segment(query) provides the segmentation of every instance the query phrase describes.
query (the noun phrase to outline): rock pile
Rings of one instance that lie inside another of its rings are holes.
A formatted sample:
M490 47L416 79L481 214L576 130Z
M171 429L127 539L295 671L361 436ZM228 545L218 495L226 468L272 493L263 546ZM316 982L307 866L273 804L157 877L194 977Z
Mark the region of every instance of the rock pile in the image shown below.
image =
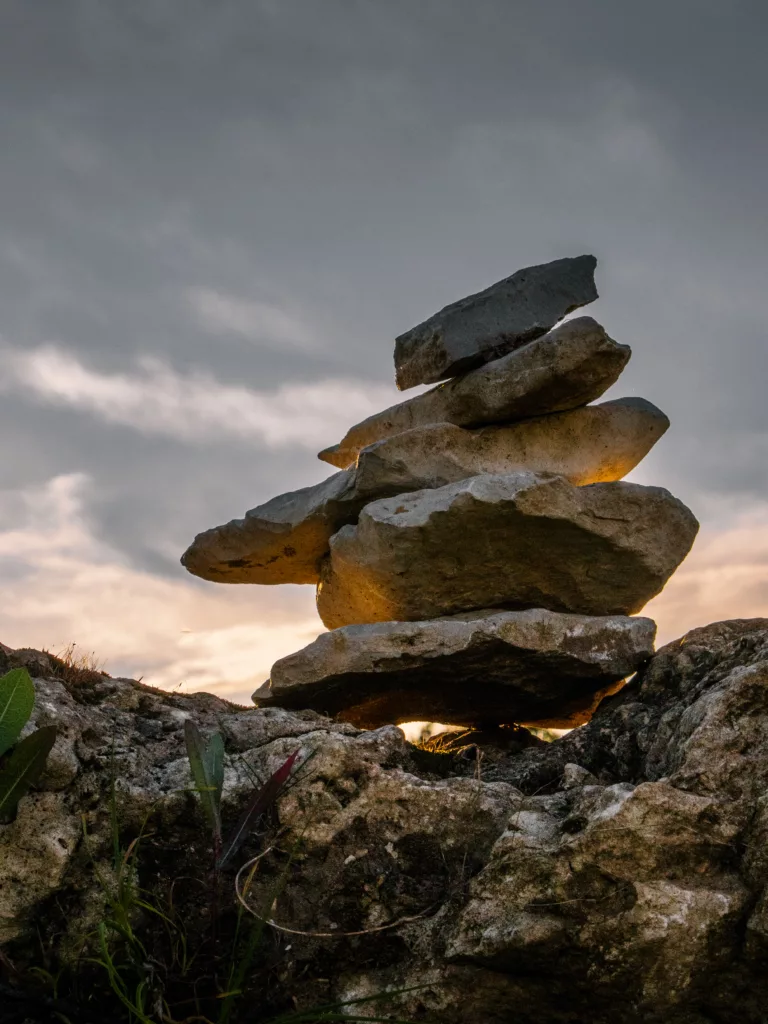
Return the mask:
M277 497L229 523L199 534L181 560L190 573L224 583L314 583L320 617L331 632L273 666L270 680L253 695L257 704L320 710L368 728L394 721L426 719L472 726L511 724L570 727L586 721L599 701L652 654L655 626L649 618L632 618L663 586L689 551L699 526L691 512L665 489L621 482L669 427L666 415L644 399L630 398L589 405L617 380L631 354L589 316L557 322L597 297L592 255L525 269L446 308L395 341L396 380L400 388L452 379L353 426L339 443L318 456L341 470L320 484Z

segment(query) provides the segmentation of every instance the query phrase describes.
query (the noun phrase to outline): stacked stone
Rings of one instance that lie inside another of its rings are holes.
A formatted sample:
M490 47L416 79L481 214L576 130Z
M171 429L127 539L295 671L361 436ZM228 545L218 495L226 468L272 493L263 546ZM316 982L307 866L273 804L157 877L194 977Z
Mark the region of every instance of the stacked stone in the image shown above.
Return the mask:
M318 457L342 470L320 484L274 498L241 518L198 535L181 560L192 574L221 583L316 583L318 613L330 632L274 665L269 681L253 695L257 704L318 710L366 727L417 719L472 726L511 724L570 728L587 720L604 695L613 691L652 653L656 624L635 614L660 590L689 551L699 526L691 512L665 489L622 482L668 428L668 418L647 400L628 397L591 406L618 378L632 353L589 317L562 318L597 298L593 256L581 256L525 269L446 308L396 340L395 361L398 388L437 383L435 388L365 419Z

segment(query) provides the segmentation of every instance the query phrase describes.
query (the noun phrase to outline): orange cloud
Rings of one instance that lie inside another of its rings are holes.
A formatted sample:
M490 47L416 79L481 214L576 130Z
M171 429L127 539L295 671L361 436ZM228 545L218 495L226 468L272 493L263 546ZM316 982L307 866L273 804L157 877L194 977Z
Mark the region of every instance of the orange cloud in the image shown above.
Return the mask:
M642 613L656 619L659 628L657 644L661 645L674 639L692 628L723 619L737 618L768 617L768 505L745 510L731 524L716 530L703 527L691 553L662 593L648 604Z
M0 532L0 556L7 598L0 606L0 639L9 646L45 647L55 652L74 641L80 651L94 652L109 673L132 676L165 688L183 687L185 691L204 689L249 704L251 691L265 680L274 661L309 643L323 627L314 608L314 594L310 587L255 588L207 585L181 574L178 579L162 578L131 567L120 553L96 539L83 512L90 481L82 474L56 477L44 486L20 494L13 496L15 519L21 510L22 524ZM4 496L7 511L12 498Z

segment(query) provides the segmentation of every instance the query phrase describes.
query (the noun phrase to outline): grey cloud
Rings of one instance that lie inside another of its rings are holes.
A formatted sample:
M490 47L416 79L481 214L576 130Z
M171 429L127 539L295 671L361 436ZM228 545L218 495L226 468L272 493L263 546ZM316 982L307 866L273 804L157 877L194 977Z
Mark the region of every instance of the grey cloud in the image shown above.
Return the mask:
M643 394L669 412L673 428L642 469L695 506L730 492L765 501L766 353L763 302L766 242L766 6L746 0L654 0L635 6L603 0L472 0L323 0L125 3L115 0L7 0L0 11L0 78L4 124L0 188L0 335L6 344L30 351L47 342L59 345L102 374L128 374L140 355L156 355L180 375L204 370L222 384L261 391L342 374L369 383L392 382L392 338L444 304L532 262L593 250L598 257L599 301L591 310L635 355L614 394ZM86 412L43 407L18 392L0 403L1 455L8 483L19 487L57 472L87 471L95 480L97 529L138 563L159 572L182 573L163 552L279 491L317 480L325 472L306 449L275 453L255 441L249 450L225 437L209 444L143 436ZM242 309L274 311L254 336L190 315L189 295L227 295ZM301 348L280 330L281 314L306 326L313 343Z

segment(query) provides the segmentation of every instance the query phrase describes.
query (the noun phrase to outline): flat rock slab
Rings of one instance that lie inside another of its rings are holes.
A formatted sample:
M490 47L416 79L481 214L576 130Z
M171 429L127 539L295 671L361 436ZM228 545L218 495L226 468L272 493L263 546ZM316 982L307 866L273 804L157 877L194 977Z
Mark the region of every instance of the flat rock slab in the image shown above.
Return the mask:
M379 440L420 426L446 422L467 427L508 422L579 407L595 400L616 381L630 358L631 349L614 341L596 321L589 317L579 317L565 322L541 338L463 376L373 415L350 429L340 443L318 453L320 459L343 469L354 464L361 449Z
M365 507L356 526L344 526L331 540L329 558L324 562L316 603L327 628L391 620L416 621L482 608L539 608L590 615L634 614L658 593L689 550L699 527L690 509L664 489L616 481L577 488L564 478L522 471L503 475L481 475L439 488L376 501Z
M628 398L501 426L469 430L447 423L416 428L378 442L361 451L356 467L337 474L315 486L284 494L246 513L245 517L199 534L181 560L188 570L199 577L220 582L273 584L282 583L318 583L320 560L328 553L331 536L345 525L355 523L362 508L372 500L426 488L436 488L481 473L505 473L520 468L559 473L578 484L620 479L636 465L668 427L668 420L660 410L642 399Z
M318 561L328 549L329 538L342 524L354 522L366 501L356 494L354 483L355 469L335 474L319 484L283 494L247 512L244 517L199 533L182 556L181 563L191 574L213 582L271 585L285 583L310 584L318 581Z
M522 269L482 291L450 304L424 322L398 337L395 344L396 385L402 390L421 384L429 384L459 375L497 358L543 335L570 312L595 300L598 296L594 280L595 256L585 255Z
M363 728L375 728L388 723L423 720L470 726L517 724L570 729L588 720L602 697L652 655L656 626L649 618L578 616L535 609L521 612L480 611L466 615L415 622L390 622L349 626L323 634L306 648L275 663L269 682L252 695L258 705L310 709L341 718Z
M651 403L641 398L630 397L509 424L469 430L448 424L418 429L392 438L392 442L410 435L423 437L424 458L429 460L434 476L443 476L446 483L485 473L505 473L521 470L561 475L577 486L619 480L635 468L669 427L669 421L665 414ZM391 467L396 446L381 442L361 452L361 462L366 455L372 460L379 448L388 455Z

